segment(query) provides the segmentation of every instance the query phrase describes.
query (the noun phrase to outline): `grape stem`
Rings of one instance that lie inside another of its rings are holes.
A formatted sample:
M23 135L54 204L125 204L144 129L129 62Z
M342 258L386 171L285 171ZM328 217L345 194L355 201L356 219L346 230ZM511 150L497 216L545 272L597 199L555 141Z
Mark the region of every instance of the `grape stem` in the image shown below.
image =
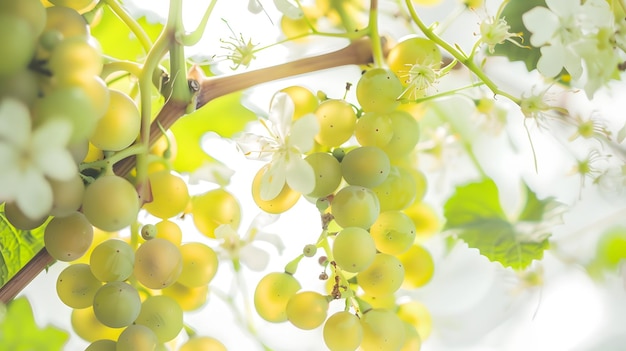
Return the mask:
M132 32L138 40L145 52L149 52L153 45L151 40L145 32L139 23L129 14L126 11L117 0L104 0L105 2L117 17L119 17L124 23Z

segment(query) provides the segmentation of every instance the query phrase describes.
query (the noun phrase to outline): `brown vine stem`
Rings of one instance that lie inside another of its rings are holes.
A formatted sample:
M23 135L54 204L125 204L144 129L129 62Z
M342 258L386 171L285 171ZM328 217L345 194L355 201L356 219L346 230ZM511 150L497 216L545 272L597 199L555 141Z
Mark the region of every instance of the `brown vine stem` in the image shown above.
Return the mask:
M196 108L200 108L216 98L263 83L284 78L345 65L358 65L372 63L372 46L369 38L365 37L354 41L344 48L328 53L269 67L233 75L210 77L205 77L198 69L192 69L189 74L189 83L191 91L196 91ZM0 289L0 302L6 303L11 300L21 291L40 273L49 265L53 263L53 259L44 248L40 251ZM150 146L162 135L158 124L164 129L169 129L178 119L184 115L189 102L169 99L150 126ZM136 160L134 156L122 160L113 166L115 173L123 176L128 174L135 166Z

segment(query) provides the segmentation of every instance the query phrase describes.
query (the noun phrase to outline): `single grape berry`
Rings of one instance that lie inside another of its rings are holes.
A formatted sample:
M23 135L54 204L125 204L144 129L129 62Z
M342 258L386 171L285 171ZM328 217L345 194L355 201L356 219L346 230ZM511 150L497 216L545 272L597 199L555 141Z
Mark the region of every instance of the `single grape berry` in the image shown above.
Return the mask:
M155 238L157 234L157 229L155 225L151 224L145 224L141 229L141 235L144 240L149 240Z
M317 248L316 246L312 244L308 244L303 248L303 252L304 256L308 257L312 257L316 254Z

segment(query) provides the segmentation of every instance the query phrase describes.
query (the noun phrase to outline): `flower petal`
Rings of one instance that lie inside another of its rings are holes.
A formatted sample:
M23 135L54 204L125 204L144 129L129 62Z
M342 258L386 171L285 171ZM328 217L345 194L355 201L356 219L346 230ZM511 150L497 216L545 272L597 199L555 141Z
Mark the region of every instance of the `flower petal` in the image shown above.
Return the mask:
M289 18L294 19L298 19L303 17L303 11L298 7L294 5L290 2L287 0L274 0L274 3L276 7L281 13Z
M5 143L0 143L0 166L0 201L12 201L16 196L19 182L21 181L21 172L19 172L18 155L15 147Z
M22 177L16 198L16 204L25 215L30 218L35 219L41 218L46 215L51 211L53 203L53 195L51 186L39 171L34 167L30 167L22 175Z
M278 146L275 140L267 137L251 133L244 133L234 139L238 147L246 157L250 159L267 160L278 147Z
M319 123L315 115L311 113L304 116L294 122L289 139L290 146L294 146L302 153L307 152L313 148L315 135L318 134L320 128Z
M249 0L248 7L248 11L249 11L254 14L258 14L259 13L263 10L263 6L261 4L258 0Z
M286 161L283 154L275 154L279 157L275 156L273 161L270 163L268 168L261 178L260 189L260 198L265 201L268 201L274 199L281 192L284 187L286 178Z
M221 224L214 230L214 234L216 239L220 239L229 240L234 237L238 239L239 235L237 231L229 224Z
M315 184L315 174L312 166L299 155L292 153L289 158L286 169L286 182L291 188L303 194L309 194L314 190Z
M563 67L565 58L565 53L563 47L560 45L551 45L547 46L543 46L540 50L541 52L541 56L537 64L537 68L540 73L547 77L554 77L560 73Z
M276 222L280 218L280 214L271 214L264 212L259 212L259 214L251 221L249 233L253 230L258 231Z
M264 270L267 266L270 258L269 253L259 248L255 247L251 245L246 245L240 249L240 258L241 262L254 271L259 272Z
M256 237L256 240L266 242L274 246L277 250L279 254L283 254L282 253L285 248L285 246L280 236L275 234L264 232L259 232Z
M531 45L535 47L540 47L550 42L550 41L560 24L558 18L551 11L544 7L537 6L523 14L522 18L524 25L532 34L530 40Z
M4 141L22 148L26 146L29 141L31 130L31 122L30 113L26 105L25 105L18 100L11 98L5 98L0 103L0 141Z
M190 174L189 179L189 184L199 184L201 180L211 182L217 184L221 186L225 186L229 184L231 179L235 172L224 164L216 162L212 162L203 165Z
M53 148L64 148L68 145L72 132L73 127L69 120L61 118L55 118L37 127L32 134L32 147L34 152L38 152L42 150Z
M577 12L580 7L579 0L571 1L573 0L545 0L546 4L553 13L562 18L568 17Z
M277 92L272 98L270 105L269 120L272 124L273 131L280 140L283 144L287 137L290 133L295 106L293 101L289 95L282 92Z

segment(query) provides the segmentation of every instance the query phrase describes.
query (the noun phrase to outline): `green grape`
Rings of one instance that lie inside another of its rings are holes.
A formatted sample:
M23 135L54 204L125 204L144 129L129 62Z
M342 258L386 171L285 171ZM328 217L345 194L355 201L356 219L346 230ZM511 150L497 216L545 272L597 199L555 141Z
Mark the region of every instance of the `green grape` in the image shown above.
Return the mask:
M67 7L59 6L54 6L46 8L47 21L44 30L44 32L52 30L58 31L64 39L75 37L87 38L89 35L87 23L83 17L75 10Z
M192 242L180 246L180 252L182 256L182 271L177 281L186 286L192 288L207 285L213 278L217 272L218 264L218 257L214 250L210 247L202 243L196 242Z
M209 290L207 285L194 288L190 288L177 282L161 290L164 296L168 296L174 299L179 304L183 311L193 311L198 309L206 303Z
M31 230L41 226L45 223L49 216L45 215L40 218L32 219L24 214L15 202L9 203L4 203L4 215L10 224L14 227L21 230Z
M407 169L397 166L391 166L388 177L380 184L372 189L379 199L381 211L400 210L404 209L411 205L416 197L416 191L419 190L416 184L415 179Z
M94 226L106 231L117 231L126 227L133 223L136 219L139 209L139 201L137 193L133 185L125 179L116 175L105 175L98 178L86 188L84 195L82 208L85 215Z
M70 180L64 181L60 181L49 179L50 186L52 187L53 197L53 206L50 215L55 216L62 217L70 215L78 210L82 203L85 187L80 176L78 174Z
M150 296L142 303L140 312L134 324L143 325L151 329L155 334L159 343L163 343L172 340L179 334L183 327L183 310L173 298L166 296L161 295L157 296Z
M305 115L310 113L314 113L318 106L319 106L319 102L316 96L309 90L301 86L290 86L285 88L280 90L280 91L288 94L293 101L295 109L294 108L293 120L296 120Z
M165 239L171 242L177 246L180 246L182 241L182 231L179 226L175 223L168 220L164 220L155 224L157 232L156 237Z
M360 346L363 351L398 351L403 347L406 336L405 333L405 328L402 321L398 318L396 314L388 310L382 309L372 309L365 312L360 320L363 330L363 339Z
M135 254L132 247L124 241L116 239L109 239L101 243L93 249L90 258L90 262L91 270L95 277L101 281L105 282L118 281L123 281L129 278L133 272Z
M93 342L84 350L87 351L116 351L117 345L115 341L107 339L101 339Z
M103 67L103 60L100 51L90 44L85 38L79 37L73 37L62 41L55 45L48 62L48 66L56 80L60 82L72 80L83 77L92 77L100 74Z
M405 274L403 283L403 287L410 289L421 287L430 281L434 273L434 261L429 251L419 244L414 244L405 252L399 255L398 258L404 267L405 269Z
M61 88L67 88L76 87L82 90L87 96L94 111L94 115L98 120L103 117L108 110L111 98L111 94L109 89L103 79L97 76L78 76L71 80L60 82L56 82L56 87Z
M178 247L166 239L156 238L145 242L136 250L133 274L141 284L151 289L161 289L171 285L178 279L181 274L183 265L183 261L181 253Z
M326 296L313 291L304 291L302 292L298 292L289 299L286 306L286 312L288 320L295 326L300 329L309 330L314 329L322 325L326 319L329 303Z
M252 188L252 193L253 199L257 206L264 211L273 214L280 214L292 208L297 202L301 196L300 193L292 189L285 183L282 190L276 197L271 200L263 200L260 195L261 191L261 179L269 167L266 165L259 170L253 179Z
M376 249L381 252L393 255L397 255L407 251L411 246L415 240L416 232L415 226L410 218L405 214L399 211L387 211L381 212L375 223L371 226L370 231L372 237L376 245Z
M374 146L381 147L389 143L393 135L393 129L391 119L388 114L381 114L372 112L365 113L358 119L355 130L355 136L360 145L365 146Z
M388 156L380 148L373 146L364 146L353 149L346 154L341 163L341 170L343 177L348 184L361 186L371 188L381 184L388 176L390 169L390 161Z
M374 223L380 212L380 207L379 202L374 192L368 188L357 186L346 186L336 193L331 204L331 212L336 222L343 228L350 227L359 227L367 229Z
M366 293L375 296L382 296L391 294L397 291L403 283L405 272L403 265L399 259L391 255L383 253L378 253L371 264L364 270L357 274L357 282Z
M382 147L382 148L391 159L397 158L407 154L413 150L419 140L419 124L413 116L407 112L403 111L395 111L390 114L393 130L393 135L389 143Z
M141 126L141 117L137 107L132 99L122 92L116 90L110 89L110 99L108 107L104 115L97 122L97 124L89 140L93 145L102 150L113 151L118 151L126 148L134 142L138 137Z
M73 126L73 131L69 143L73 144L84 141L90 137L94 131L100 117L97 113L87 92L77 86L67 86L53 90L37 101L34 106L35 124L40 125L49 120L60 118L65 119L71 122Z
M157 233L157 229L155 225L151 224L146 224L141 227L140 232L141 235L144 240L150 240L156 237Z
M21 0L17 1L11 0L2 0L0 3L0 13L23 19L28 23L32 30L34 37L38 37L42 32L46 23L46 10L40 0Z
M117 340L116 351L155 351L157 347L157 337L151 329L143 325L136 324L126 327Z
M263 277L258 283L254 295L254 304L257 312L261 317L267 321L277 323L287 321L288 319L286 311L286 307L289 300L301 287L300 283L290 274L282 272L272 272Z
M143 208L147 210L152 215L162 219L171 218L183 212L189 203L190 198L187 186L183 179L167 170L162 170L148 175L152 194L152 201L144 204Z
M323 332L323 338L326 345L330 351L355 351L361 343L363 336L363 329L361 325L360 320L357 316L347 311L341 311L335 313L328 318L324 325Z
M306 257L314 257L317 251L317 246L312 244L307 244L303 249L303 255Z
M376 250L375 243L370 234L365 229L357 227L347 227L338 233L333 242L332 251L334 260L342 270L353 273L362 271L372 263L376 254Z
M415 327L408 323L403 321L403 325L405 330L405 340L403 345L400 351L420 351L422 342L419 334Z
M356 97L364 112L373 112L383 114L392 112L399 104L399 98L403 91L402 84L394 72L388 69L380 68L373 68L364 73L360 78L357 84L356 91Z
M88 342L94 342L101 339L107 339L116 340L122 331L122 329L109 327L100 322L95 315L92 307L80 309L73 309L71 313L71 323L72 329L79 337Z
M312 167L315 175L315 186L312 192L306 195L310 197L319 198L329 195L336 190L342 180L341 167L336 158L329 154L324 152L317 152L307 156L305 159Z
M387 63L389 67L401 80L404 85L409 83L409 79L408 72L412 66L416 64L427 65L433 65L433 68L437 69L441 67L442 55L437 45L429 39L414 36L403 39L391 49L387 57Z
M88 264L74 264L65 268L59 275L57 279L56 288L57 294L62 302L69 307L78 309L85 308L92 306L95 292L103 285L92 273Z
M224 189L219 188L197 196L192 197L192 213L194 224L199 231L206 236L211 238L215 238L214 230L219 226L223 224L230 224L235 230L239 227L241 216L241 208L236 198L230 193Z
M61 261L72 261L84 255L89 248L93 240L93 228L85 216L79 212L75 212L67 217L56 217L51 220L46 227L44 233L44 244L49 254L55 259Z
M353 134L355 129L357 117L351 105L347 101L331 99L323 102L319 105L315 112L318 121L321 129L315 137L315 141L324 146L335 147L339 146L348 140Z
M397 311L396 312L399 318L410 325L416 330L420 337L421 341L425 340L429 337L432 330L432 318L429 311L423 303L413 300L398 305Z
M191 338L186 342L182 345L179 351L227 351L226 347L218 340L214 338L205 336L196 336Z
M133 323L139 314L141 307L141 301L138 291L132 286L124 282L115 281L107 283L98 289L94 297L93 304L93 310L96 317L102 324L112 328L119 328L128 326Z
M26 69L32 58L35 52L36 34L27 20L12 14L0 13L0 41L3 43L0 46L0 57L3 57L0 61L0 76L7 76L19 71Z

